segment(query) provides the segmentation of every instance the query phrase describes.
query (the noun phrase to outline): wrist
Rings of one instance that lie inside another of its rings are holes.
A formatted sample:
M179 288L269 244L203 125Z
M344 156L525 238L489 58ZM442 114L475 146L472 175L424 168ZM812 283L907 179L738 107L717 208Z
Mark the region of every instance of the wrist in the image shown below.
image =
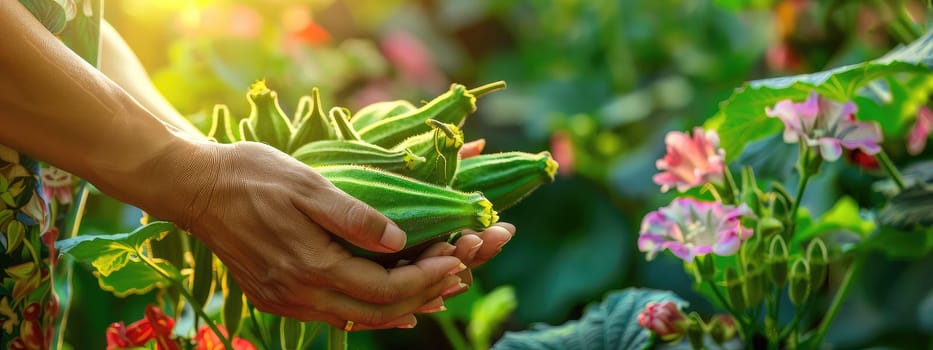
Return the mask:
M103 170L99 173L98 182L92 181L101 191L131 205L138 207L154 217L175 222L179 227L187 229L193 220L204 208L198 207L199 197L210 195L207 190L217 177L218 165L221 145L195 139L186 134L169 132L157 138L142 140L146 146L127 152L129 154L112 157L106 164L95 168Z

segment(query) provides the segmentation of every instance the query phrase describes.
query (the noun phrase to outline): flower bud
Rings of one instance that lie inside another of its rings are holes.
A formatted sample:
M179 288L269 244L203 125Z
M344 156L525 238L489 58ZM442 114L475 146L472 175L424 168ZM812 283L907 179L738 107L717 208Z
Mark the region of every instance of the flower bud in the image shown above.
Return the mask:
M794 305L800 306L805 302L809 295L810 291L810 267L806 260L799 258L794 262L790 272L788 280L789 284L789 295L790 299Z
M787 275L787 267L788 253L785 241L781 235L775 235L771 240L769 247L769 251L766 260L768 267L768 276L771 282L777 286L782 287L786 281Z
M712 255L709 254L695 257L694 262L696 268L699 274L701 282L707 281L711 281L715 274L715 268L714 259Z
M784 226L781 221L773 217L764 217L759 220L757 226L757 232L764 237L768 237L772 235L780 233L784 230Z
M638 322L640 326L653 332L659 336L663 341L671 341L680 338L684 333L686 329L686 318L675 303L671 301L666 301L662 302L649 302L644 309L638 316Z
M709 333L713 341L720 345L734 337L736 333L736 328L735 321L730 314L718 314L713 316L713 317L708 324Z
M764 273L761 268L755 268L756 264L748 263L745 266L745 282L742 289L745 299L746 305L754 307L760 303L764 296L765 282Z
M696 350L704 349L704 342L705 326L701 318L696 312L692 312L689 316L689 320L687 328L687 334L692 348Z
M810 270L810 283L812 288L817 289L823 285L826 279L827 275L828 254L826 245L821 238L815 238L808 244L806 257Z
M736 312L740 312L744 311L746 307L745 300L742 289L743 282L739 277L736 271L732 267L728 267L726 271L726 286L730 302L735 309Z

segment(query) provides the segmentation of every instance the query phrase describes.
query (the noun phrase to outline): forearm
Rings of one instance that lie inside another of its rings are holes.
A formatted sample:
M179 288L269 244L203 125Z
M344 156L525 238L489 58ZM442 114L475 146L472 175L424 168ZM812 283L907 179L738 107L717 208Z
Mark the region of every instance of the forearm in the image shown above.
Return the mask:
M74 54L50 33L17 1L2 1L0 5L0 32L7 34L0 44L0 143L52 164L88 180L107 192L116 193L118 198L129 192L127 181L139 172L145 164L164 152L179 139L118 85Z
M178 112L162 95L155 87L138 58L115 29L108 22L101 22L101 43L100 70L125 90L156 117L166 123L195 137L204 138L203 134Z

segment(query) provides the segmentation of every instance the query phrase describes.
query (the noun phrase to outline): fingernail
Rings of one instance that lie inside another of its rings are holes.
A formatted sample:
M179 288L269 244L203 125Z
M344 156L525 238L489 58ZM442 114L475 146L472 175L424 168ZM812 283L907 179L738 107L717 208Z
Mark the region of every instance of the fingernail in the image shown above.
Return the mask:
M453 255L454 252L456 248L457 247L451 244L447 244L447 246L445 246L440 255L444 256L448 256Z
M476 255L483 243L481 239L475 246L471 247L469 251L467 253L466 260L471 261Z
M410 317L405 317L405 320L401 321L400 322L393 325L390 326L392 327L402 329L409 329L414 328L417 323L417 318L413 316L415 315L410 315Z
M459 282L458 284L450 286L442 292L442 296L447 296L458 292L467 288L469 286L463 282Z
M424 305L415 312L420 313L433 313L447 310L446 306L444 305L444 301L442 297L438 297L433 299Z
M380 240L380 244L386 248L395 251L401 250L405 246L407 238L405 234L396 224L389 222L386 226L385 230Z
M448 274L449 275L453 275L465 270L467 267L466 265L461 262L462 263L460 263L449 271Z
M505 245L511 240L511 237L508 237L510 238L500 243L497 247L497 251L500 251L504 246Z

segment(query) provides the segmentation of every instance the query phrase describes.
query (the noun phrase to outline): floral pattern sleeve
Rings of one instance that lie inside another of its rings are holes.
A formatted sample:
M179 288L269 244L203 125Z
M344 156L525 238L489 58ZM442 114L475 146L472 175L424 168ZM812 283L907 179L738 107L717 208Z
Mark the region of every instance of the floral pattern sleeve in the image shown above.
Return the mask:
M65 216L73 202L76 181L70 174L41 163L0 144L0 341L0 349L47 349L51 347L61 303L55 291L67 290L67 286L55 286L56 260L54 245ZM76 53L94 66L98 65L101 0L19 0L22 4L51 32Z

